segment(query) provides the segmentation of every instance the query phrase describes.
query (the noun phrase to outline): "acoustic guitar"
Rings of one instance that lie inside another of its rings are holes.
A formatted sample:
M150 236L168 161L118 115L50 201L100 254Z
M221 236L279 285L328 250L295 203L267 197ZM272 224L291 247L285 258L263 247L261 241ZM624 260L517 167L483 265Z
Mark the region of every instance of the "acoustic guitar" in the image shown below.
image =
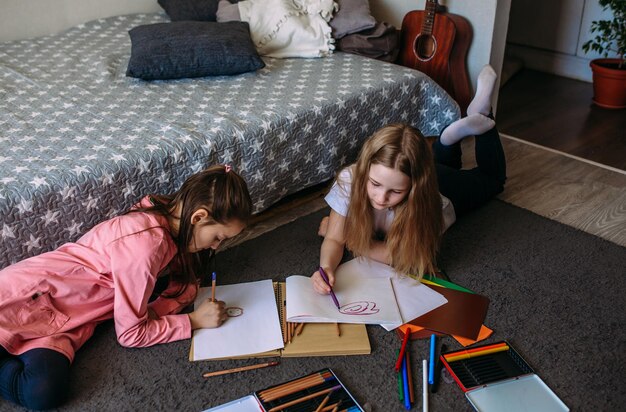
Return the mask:
M404 66L413 68L423 72L433 79L442 87L456 100L464 115L471 100L471 86L466 65L466 58L472 38L472 30L468 21L461 16L439 11L437 0L426 0L425 11L417 10L411 11L404 16L401 29L401 38L399 63Z

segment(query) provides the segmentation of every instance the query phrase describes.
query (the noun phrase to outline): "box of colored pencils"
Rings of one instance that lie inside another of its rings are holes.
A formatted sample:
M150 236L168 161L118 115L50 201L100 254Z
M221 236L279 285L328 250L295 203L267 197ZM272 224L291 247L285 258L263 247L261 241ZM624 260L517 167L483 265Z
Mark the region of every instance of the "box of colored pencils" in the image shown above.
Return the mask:
M495 343L441 354L440 359L442 363L457 383L476 410L485 412L507 410L507 412L520 411L569 411L567 407L557 396L539 377L514 348L506 340Z
M321 412L357 412L363 410L346 388L330 368L326 368L316 372L255 392L257 399L265 412L275 412L279 411L288 412L316 411Z

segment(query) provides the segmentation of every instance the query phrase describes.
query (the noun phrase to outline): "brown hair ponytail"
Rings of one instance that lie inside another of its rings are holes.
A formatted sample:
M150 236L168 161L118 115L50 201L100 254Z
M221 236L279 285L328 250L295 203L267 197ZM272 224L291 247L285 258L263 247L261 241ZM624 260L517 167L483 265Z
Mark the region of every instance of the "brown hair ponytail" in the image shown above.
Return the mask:
M210 261L215 252L210 249L196 253L189 253L189 244L193 235L193 225L191 225L191 216L197 210L203 208L207 210L210 216L210 224L214 223L225 224L233 220L238 220L246 225L252 213L253 204L246 183L241 176L231 170L230 166L214 165L189 177L177 192L167 195L154 195L155 206L137 210L157 213L166 216L172 216L178 205L182 206L180 210L178 234L175 240L178 250L177 259L181 270L171 273L171 279L186 285L195 282L202 275L208 274ZM183 293L186 286L175 295Z

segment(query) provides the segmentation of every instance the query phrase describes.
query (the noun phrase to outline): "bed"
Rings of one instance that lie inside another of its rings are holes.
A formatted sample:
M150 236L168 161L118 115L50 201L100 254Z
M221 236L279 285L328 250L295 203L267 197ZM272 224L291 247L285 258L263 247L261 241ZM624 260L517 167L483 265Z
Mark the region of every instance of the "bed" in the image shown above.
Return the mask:
M280 59L264 57L265 68L241 75L160 81L145 81L125 76L130 52L129 30L136 26L169 21L164 12L116 16L92 21L55 35L0 44L0 232L0 268L76 239L97 222L126 210L144 194L172 192L191 174L213 163L230 163L247 181L258 213L288 195L329 180L341 166L354 160L363 141L375 130L391 122L409 122L422 130L425 135L436 135L442 127L459 117L459 107L434 81L418 71L360 56L337 52L326 58L306 59L298 58Z

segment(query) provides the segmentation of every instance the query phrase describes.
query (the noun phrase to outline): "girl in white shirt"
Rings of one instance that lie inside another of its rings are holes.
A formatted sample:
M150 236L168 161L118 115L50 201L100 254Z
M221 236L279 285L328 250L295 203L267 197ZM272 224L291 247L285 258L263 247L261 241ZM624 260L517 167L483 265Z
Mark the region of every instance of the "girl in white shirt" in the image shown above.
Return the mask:
M476 94L467 109L468 116L454 122L444 129L432 147L420 131L407 124L394 124L383 127L366 141L355 164L342 170L326 199L331 209L330 215L320 224L320 235L324 236L320 254L320 264L329 279L328 285L317 270L312 277L316 291L323 294L329 293L334 281L335 270L341 261L345 247L356 256L363 256L390 265L399 273L419 277L436 271L435 259L442 234L459 216L483 204L502 191L506 177L506 164L498 132L491 114L491 96L497 76L491 66L486 65L479 75ZM475 146L477 167L467 170L461 169L461 139L471 135L477 136Z

